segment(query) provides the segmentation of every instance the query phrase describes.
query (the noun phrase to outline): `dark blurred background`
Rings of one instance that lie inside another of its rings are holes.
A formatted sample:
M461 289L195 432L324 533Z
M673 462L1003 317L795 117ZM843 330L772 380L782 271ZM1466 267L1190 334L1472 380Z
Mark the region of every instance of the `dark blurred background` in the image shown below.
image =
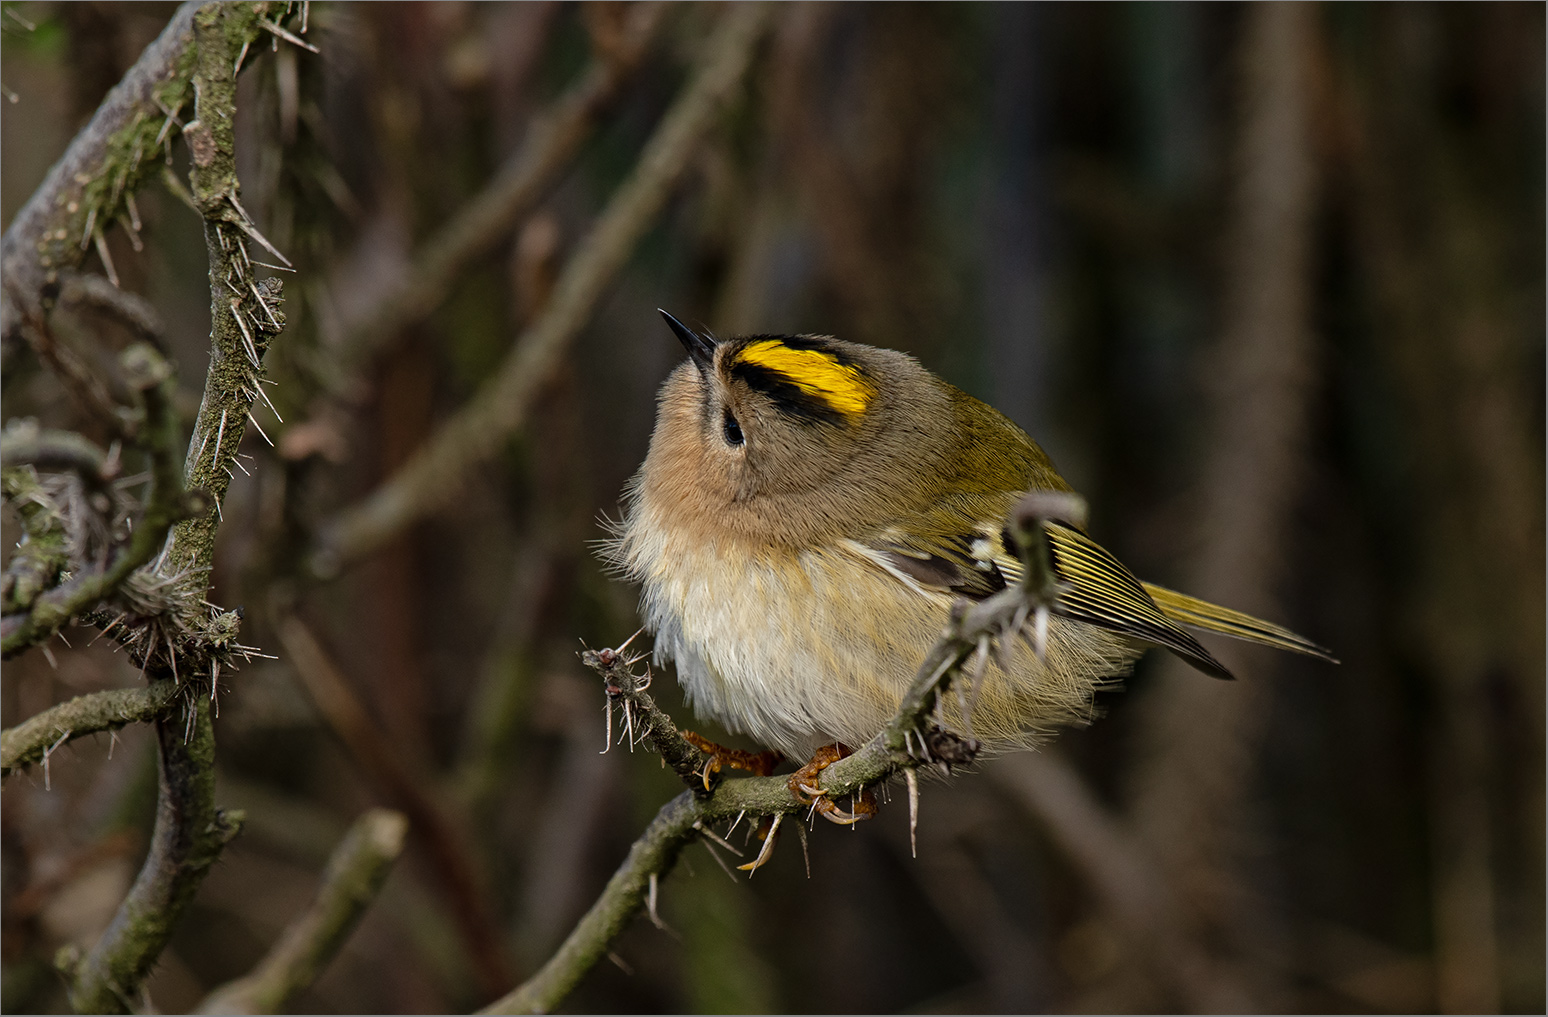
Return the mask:
M1123 5L784 5L740 96L545 387L527 426L439 512L324 585L295 579L303 539L383 480L492 374L635 159L722 11L713 3L669 7L641 68L553 192L420 321L389 335L349 385L332 361L341 334L403 278L422 244L493 177L620 23L611 4L312 4L308 39L323 51L255 51L240 79L238 138L244 205L299 271L285 277L289 326L268 357L282 423L258 414L279 452L251 433L225 511L212 600L247 607L244 639L279 655L229 679L217 723L220 799L249 819L204 886L149 986L156 1007L177 1012L252 966L311 895L328 852L357 813L400 796L308 694L272 627L271 604L290 595L441 822L417 836L364 923L298 1010L435 1012L480 1006L548 958L677 782L648 752L603 747L603 693L574 651L619 643L637 627L633 591L605 574L592 550L649 441L656 388L682 355L654 308L722 332L816 332L899 349L1024 424L1093 507L1091 532L1142 577L1272 617L1336 651L1340 666L1206 638L1241 681L1220 684L1151 656L1091 727L1062 734L1047 754L1006 757L924 787L916 861L901 798L852 832L820 823L810 836L810 878L792 838L754 879L733 882L695 845L661 888L662 931L639 919L564 1004L571 1011L1540 1011L1544 1010L1544 7L1540 4ZM154 741L144 727L75 744L4 787L4 1010L64 1007L53 952L99 934L143 857L155 794ZM73 135L172 13L164 3L21 3L4 7L0 212L8 223ZM107 237L122 285L150 298L168 323L191 422L207 361L209 297L199 219L155 181L138 194L144 251L117 229ZM6 664L1 702L7 726L73 694L140 681L123 657L71 630L71 643ZM25 349L5 351L4 414L93 431ZM665 680L652 689L682 726L697 726ZM80 333L111 347L111 326L82 322Z

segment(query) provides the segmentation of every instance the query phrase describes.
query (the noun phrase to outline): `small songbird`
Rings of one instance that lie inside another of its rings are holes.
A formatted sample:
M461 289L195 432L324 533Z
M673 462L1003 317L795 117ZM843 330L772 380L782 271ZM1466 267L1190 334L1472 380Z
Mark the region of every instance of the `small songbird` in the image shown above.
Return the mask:
M674 661L688 703L697 713L799 761L835 745L860 746L886 724L944 625L955 598L983 598L1018 581L1022 568L1005 527L1008 513L1024 491L1070 491L1042 449L1003 414L936 377L909 355L822 336L757 335L725 339L691 329L662 311L690 358L663 383L649 453L625 492L625 516L605 554L629 577L641 583L644 624L656 634L655 657ZM1128 673L1147 648L1162 646L1210 676L1233 677L1182 625L1330 659L1328 651L1276 625L1141 581L1078 527L1054 523L1046 529L1051 564L1061 586L1040 658L1026 641L1008 640L981 678L971 716L971 731L991 750L1030 746L1057 726L1090 719L1094 690Z

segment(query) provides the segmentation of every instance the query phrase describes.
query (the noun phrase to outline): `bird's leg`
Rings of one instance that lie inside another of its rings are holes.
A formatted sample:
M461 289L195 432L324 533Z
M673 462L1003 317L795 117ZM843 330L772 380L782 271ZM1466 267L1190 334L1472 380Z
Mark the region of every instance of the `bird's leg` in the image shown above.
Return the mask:
M713 775L728 767L744 770L763 777L770 776L783 758L776 752L755 753L726 747L705 738L694 732L685 730L680 732L684 739L706 754L707 758L703 773L703 783L706 791L711 789Z
M808 762L789 776L788 785L791 792L801 802L810 803L823 818L840 825L851 825L875 814L877 810L873 796L868 789L855 799L852 812L845 812L839 809L817 785L819 773L830 765L852 754L852 750L838 742L818 749Z

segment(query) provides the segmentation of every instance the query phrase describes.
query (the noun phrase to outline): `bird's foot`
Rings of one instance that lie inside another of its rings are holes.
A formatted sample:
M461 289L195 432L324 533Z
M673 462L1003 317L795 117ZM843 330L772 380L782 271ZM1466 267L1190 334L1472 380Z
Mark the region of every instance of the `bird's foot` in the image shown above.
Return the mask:
M714 776L724 768L729 767L750 772L757 776L770 776L782 760L780 754L773 752L754 753L726 747L709 740L694 732L685 730L681 732L684 739L706 754L707 758L702 773L703 785L706 791L711 790Z
M830 822L841 825L850 825L871 817L878 811L874 798L868 789L853 800L850 813L841 810L818 785L818 778L822 770L853 753L851 749L836 743L818 749L808 762L788 777L788 788L799 801L811 804L817 813Z

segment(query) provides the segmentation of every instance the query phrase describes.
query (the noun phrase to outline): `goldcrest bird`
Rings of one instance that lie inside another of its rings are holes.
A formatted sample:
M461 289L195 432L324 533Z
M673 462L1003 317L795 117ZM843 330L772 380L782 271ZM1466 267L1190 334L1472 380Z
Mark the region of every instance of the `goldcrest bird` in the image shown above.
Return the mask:
M674 661L686 699L697 713L799 761L834 743L859 747L890 719L958 597L983 598L1019 579L1022 569L1004 525L1022 492L1070 489L1039 446L1003 414L943 381L904 353L817 336L755 335L721 340L661 312L690 358L672 372L660 390L657 421L645 461L625 491L625 514L606 555L642 588L642 615L655 637L656 659ZM1147 648L1163 646L1209 676L1232 676L1182 625L1331 659L1328 651L1276 625L1141 581L1079 528L1051 523L1047 529L1052 565L1062 585L1040 658L1022 641L1011 641L981 677L970 725L990 751L1029 746L1056 726L1090 719L1094 690L1129 671Z

